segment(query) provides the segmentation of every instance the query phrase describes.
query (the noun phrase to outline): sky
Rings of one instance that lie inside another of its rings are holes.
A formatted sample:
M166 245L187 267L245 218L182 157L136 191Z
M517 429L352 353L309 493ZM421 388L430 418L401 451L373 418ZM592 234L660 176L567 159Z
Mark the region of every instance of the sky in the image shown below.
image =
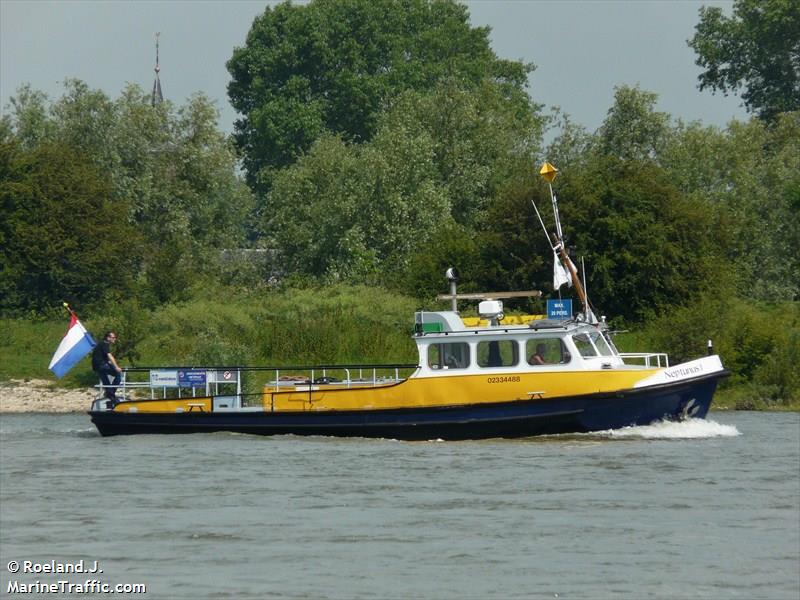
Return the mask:
M24 82L56 99L63 91L62 80L75 77L115 99L128 81L150 90L154 81L155 32L160 32L161 83L165 98L179 105L195 92L202 92L218 103L221 129L232 132L236 113L228 103L226 89L229 78L225 65L235 47L243 45L252 21L267 6L267 1L233 0L115 0L0 0L0 111L7 112L9 99ZM536 69L529 78L529 90L534 100L548 107L557 106L590 131L598 129L612 104L615 85L637 85L660 96L657 108L683 120L724 127L732 118L747 119L739 98L697 90L697 77L701 70L694 63L695 55L685 42L693 35L701 5L720 6L730 15L733 2L682 0L482 0L466 2L474 26L491 26L492 47L499 57L535 63Z

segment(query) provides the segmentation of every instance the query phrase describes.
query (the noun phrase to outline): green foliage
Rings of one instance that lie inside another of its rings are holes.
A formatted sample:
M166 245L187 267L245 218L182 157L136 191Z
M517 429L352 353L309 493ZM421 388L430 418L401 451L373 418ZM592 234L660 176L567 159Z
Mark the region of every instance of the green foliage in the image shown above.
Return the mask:
M390 286L421 299L425 305L431 308L442 304L433 304L436 295L447 291L444 274L449 267L457 266L463 279L459 287L461 291L475 290L480 284L481 270L484 266L480 258L479 243L470 230L454 222L448 222L438 229L428 243L419 246L410 258L407 268L391 274L397 278L389 282Z
M13 140L0 145L0 288L0 310L7 312L25 310L41 311L66 301L77 307L95 304L116 294L129 293L142 252L137 233L125 220L125 204L110 202L110 190L103 174L77 149L63 143L43 143L28 152Z
M121 365L123 360L127 366L137 366L141 361L140 345L151 333L153 326L150 311L146 310L135 297L107 305L101 316L88 320L85 324L97 341L102 340L105 333L113 330L117 335L117 340L113 348L113 354Z
M796 406L800 399L800 376L796 367L800 358L800 305L788 302L772 305L724 297L714 294L707 294L699 297L689 306L674 309L651 322L638 337L637 342L649 345L649 350L668 351L672 365L705 355L707 338L713 340L715 352L721 356L724 365L733 375L723 383L723 389L739 390L729 395L735 408L765 408L791 404ZM631 349L630 343L623 341L619 346Z
M231 289L215 288L196 293L190 302L165 305L153 311L133 306L125 307L102 323L98 330L113 328L119 331L118 351L128 364L134 364L130 355L135 354L138 365L213 365L218 366L290 364L323 362L327 363L416 361L413 345L408 339L413 325L414 300L376 288L333 286L314 290L299 289L263 290L256 292L236 292ZM126 340L132 334L136 340Z
M370 142L351 145L336 137L322 136L296 164L277 173L269 197L263 226L268 238L280 251L290 272L337 280L377 282L393 286L399 272L408 272L412 256L428 251L441 230L456 222L465 226L464 231L478 227L487 206L528 169L541 124L532 111L519 113L519 107L502 99L496 87L487 84L480 93L468 93L450 82L444 82L429 93L406 92L380 120L379 130Z
M737 289L747 289L751 297L770 301L797 299L800 295L800 254L796 251L800 244L800 112L782 114L770 128L755 119L746 123L732 122L725 131L697 124L685 125L681 124L672 131L658 158L679 190L692 201L710 206L714 212L713 223L709 233L715 237L726 261L735 268Z
M660 151L669 128L669 114L655 111L657 95L651 92L642 91L638 87L620 86L615 89L615 101L597 134L600 154L611 156L624 160L643 160L656 157Z
M493 81L485 80L476 88L464 89L456 79L449 78L440 82L430 92L413 91L404 93L391 108L383 114L379 123L378 136L387 137L402 135L427 136L432 142L435 171L438 182L445 190L450 202L453 220L467 226L476 226L490 204L529 172L534 155L538 151L544 120L538 113L539 107L531 103L526 96L510 95Z
M677 172L675 162L663 166L665 154L675 150L674 129L668 114L655 111L657 96L636 87L622 86L615 91L615 102L599 130L591 136L565 119L563 131L548 150L548 154L566 160L558 165L562 173L555 185L568 243L575 257L586 257L589 296L600 312L627 322L635 322L673 306L680 306L710 286L718 290L730 284L729 268L721 262L721 242L726 239L727 229L710 199L704 194L687 194L674 184L685 180L686 174ZM545 197L536 201L540 207L550 205ZM683 160L681 166L691 172L690 160ZM551 272L543 271L537 275L547 281ZM545 219L552 221L547 209Z
M565 178L560 187L561 215L569 225L568 231L579 255L584 255L589 266L588 279L590 294L596 304L609 314L635 321L673 305L682 303L720 277L720 266L714 240L708 234L712 221L712 212L701 203L689 201L673 188L663 170L648 162L620 161L613 158L598 158L586 171Z
M697 55L696 64L705 70L699 76L700 88L727 93L744 89L741 95L747 109L767 121L773 121L781 112L800 111L800 4L794 0L735 0L732 17L725 16L721 7L701 7L696 33L689 43Z
M539 289L547 282L552 280L552 252L532 205L533 200L542 210L550 206L549 192L533 180L534 169L530 169L530 175L492 204L485 217L481 221L481 228L478 238L480 257L480 267L473 267L472 271L478 275L480 290L516 290Z
M129 278L136 278L143 297L154 303L185 297L190 280L218 269L219 249L241 246L249 232L246 224L253 208L252 196L236 173L236 155L231 142L217 128L218 111L207 97L197 94L177 110L169 102L152 108L147 93L130 84L115 101L77 80L66 80L64 95L52 103L41 93L24 86L11 101L12 111L5 120L6 136L26 152L36 153L47 147L71 148L94 174L87 174L87 182L102 180L105 186L96 193L114 211L117 222L106 234L96 234L97 255L106 259L126 249L131 258L142 258L133 269L126 255L120 263L109 262L106 271L118 270ZM86 268L83 275L94 278L98 285L118 286L120 276ZM40 177L55 173L40 160L31 166L44 171ZM3 305L24 308L26 299L18 298ZM48 300L61 292L47 288L41 298ZM35 217L46 220L64 215L63 211ZM70 206L71 198L60 198L61 206ZM47 277L37 285L52 286ZM141 253L139 240L148 250ZM127 285L119 293L130 293ZM119 234L123 225L129 233Z
M580 168L590 154L590 149L595 142L595 136L587 131L585 127L576 123L567 115L556 109L549 126L557 131L545 154L546 159L563 171L569 172Z
M565 172L556 182L560 211L570 252L575 258L586 257L589 297L601 313L634 323L653 313L685 302L714 282L727 281L726 273L719 263L715 237L707 235L713 221L713 212L701 201L691 201L674 189L663 169L649 161L624 160L601 154L594 154L584 158L584 164ZM481 287L505 289L551 289L553 262L552 253L530 202L535 201L547 226L552 228L549 192L541 183L528 180L496 202L488 212L479 237L481 257Z
M592 136L565 121L565 128L549 149L549 155L563 158L562 175L556 184L568 233L578 232L573 241L577 254L588 252L590 295L602 310L616 315L613 288L619 289L618 297L642 298L642 305L622 307L629 321L644 318L648 305L657 310L684 303L710 287L724 295L737 294L746 289L750 297L767 301L790 300L798 298L800 226L800 112L781 114L769 128L760 121L733 122L724 130L695 123L673 125L665 114L655 112L655 95L625 86L617 90L616 101L601 129Z
M23 318L0 318L0 382L12 379L39 378L55 378L48 368L51 358L61 339L67 331L69 319L62 310L61 318L44 320L29 317ZM74 384L74 373L85 367L90 369L86 362L81 362L69 373L64 381L67 385Z
M800 405L800 371L796 368L800 358L800 322L797 305L787 305L787 311L793 311L794 315L792 320L784 321L785 327L779 329L762 364L755 370L753 380L755 385L767 391L766 396L775 403Z
M433 172L433 154L429 138L401 135L377 138L374 143L360 147L350 146L335 138L322 138L296 166L279 174L270 197L270 228L290 270L333 279L358 280L376 273L379 267L392 268L402 263L416 244L425 243L438 223L448 217L449 205L441 188L437 188Z
M16 96L10 98L13 120L10 115L4 115L4 120L10 135L15 135L24 150L34 150L40 142L51 139L53 124L48 116L47 97L43 92L32 89L28 83L18 88Z
M347 142L369 141L376 133L380 114L401 93L407 90L426 91L447 77L470 89L488 78L498 83L507 97L527 98L524 88L532 66L498 59L489 47L488 28L471 28L466 8L452 1L406 0L340 0L335 2L317 0L301 6L287 2L268 8L253 23L244 46L236 48L227 66L232 78L227 91L232 105L243 116L236 124L236 138L244 156L244 164L250 184L257 184L261 170L285 167L299 158L324 131L340 135Z
M178 366L208 365L229 366L244 364L256 364L255 348L252 341L256 329L254 320L248 307L240 301L195 299L186 303L165 305L154 311L150 319L150 333L139 346L143 362L149 365L168 364Z

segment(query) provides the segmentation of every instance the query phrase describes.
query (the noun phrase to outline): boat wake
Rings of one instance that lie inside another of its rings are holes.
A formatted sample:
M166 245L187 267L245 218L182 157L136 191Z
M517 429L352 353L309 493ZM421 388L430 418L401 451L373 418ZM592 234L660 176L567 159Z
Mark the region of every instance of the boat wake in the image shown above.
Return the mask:
M739 436L741 433L735 426L718 423L712 420L702 419L690 419L678 422L666 420L660 421L644 426L633 426L599 432L593 434L609 438L618 439L632 438L637 439L695 439Z

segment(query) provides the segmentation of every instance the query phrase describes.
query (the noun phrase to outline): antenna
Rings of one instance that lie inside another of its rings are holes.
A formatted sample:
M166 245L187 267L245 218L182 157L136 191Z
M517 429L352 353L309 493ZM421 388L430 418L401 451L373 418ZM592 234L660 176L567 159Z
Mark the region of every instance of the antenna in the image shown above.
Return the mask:
M584 292L586 293L588 299L588 288L586 282L586 271L584 257L582 256L580 260L581 262L581 269L582 273L583 283Z

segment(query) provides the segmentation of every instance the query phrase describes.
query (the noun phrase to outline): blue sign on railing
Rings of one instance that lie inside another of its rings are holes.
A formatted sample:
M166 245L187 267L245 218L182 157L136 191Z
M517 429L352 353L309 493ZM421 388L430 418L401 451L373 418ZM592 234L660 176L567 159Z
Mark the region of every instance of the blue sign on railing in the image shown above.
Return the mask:
M564 320L572 318L572 299L547 299L547 319Z
M178 370L178 384L182 387L201 387L206 385L206 370L193 369L191 370Z

